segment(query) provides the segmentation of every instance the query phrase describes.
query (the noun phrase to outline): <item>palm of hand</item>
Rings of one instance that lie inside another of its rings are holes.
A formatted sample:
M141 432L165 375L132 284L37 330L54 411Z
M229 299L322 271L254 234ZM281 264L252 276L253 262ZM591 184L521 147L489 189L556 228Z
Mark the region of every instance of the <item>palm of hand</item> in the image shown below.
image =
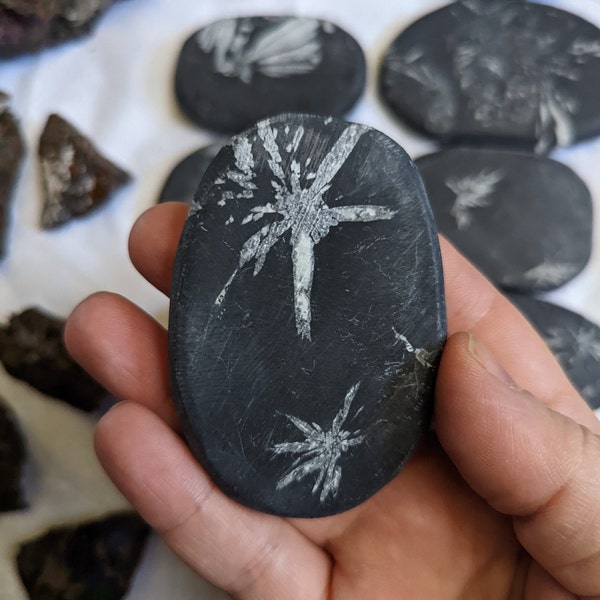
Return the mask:
M572 524L574 504L568 496L586 474L574 474L564 456L600 455L599 423L570 385L544 345L510 303L442 239L449 332L470 331L491 348L515 380L538 398L518 388L483 345L470 346L475 338L463 333L451 336L444 352L436 386L436 434L430 433L402 472L371 499L347 513L318 520L284 519L251 511L226 497L214 486L181 439L169 389L166 332L152 319L124 298L102 293L83 302L67 322L66 342L73 355L116 397L127 400L111 410L97 426L96 445L101 462L118 487L178 555L202 575L237 597L248 599L395 598L442 599L575 598L570 591L591 598L600 588L600 572L595 563L600 555L600 534L592 527L580 548L572 545L566 527ZM130 238L131 260L151 283L168 294L174 256L188 208L182 204L163 204L147 212L137 223ZM596 498L600 485L593 476L585 497ZM565 547L573 550L568 560L561 560ZM562 537L561 544L553 544L554 536Z

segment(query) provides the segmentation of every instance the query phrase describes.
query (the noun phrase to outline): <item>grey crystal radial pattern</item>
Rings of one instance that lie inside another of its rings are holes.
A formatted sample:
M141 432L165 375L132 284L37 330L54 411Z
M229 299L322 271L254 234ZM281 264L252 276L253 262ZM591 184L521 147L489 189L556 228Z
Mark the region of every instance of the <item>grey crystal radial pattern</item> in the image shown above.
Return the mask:
M600 71L600 29L576 16L549 6L525 2L461 0L424 17L399 35L389 48L382 65L380 82L383 99L394 111L419 129L447 143L492 143L516 146L546 153L556 145L567 146L578 140L597 135L600 130L600 88L596 84Z
M342 115L356 103L364 88L366 76L366 64L362 50L352 36L331 22L306 17L286 16L254 16L224 19L208 24L188 38L181 50L175 76L175 90L180 107L185 114L202 127L228 133L236 133L266 117L289 111Z
M262 121L226 144L208 168L198 190L180 242L173 279L169 341L174 396L190 448L219 486L233 498L251 507L276 514L311 517L337 513L359 504L387 483L410 457L431 416L433 383L446 332L443 280L436 230L420 177L411 160L399 146L377 130L328 117L285 115Z

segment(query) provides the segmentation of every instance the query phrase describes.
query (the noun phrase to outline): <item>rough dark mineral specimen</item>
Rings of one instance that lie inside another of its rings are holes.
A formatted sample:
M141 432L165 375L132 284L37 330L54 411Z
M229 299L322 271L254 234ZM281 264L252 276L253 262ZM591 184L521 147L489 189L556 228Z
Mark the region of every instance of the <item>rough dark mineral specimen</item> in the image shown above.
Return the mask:
M0 397L0 512L16 510L26 508L27 504L24 499L21 483L22 479L22 471L26 458L26 446L22 433L15 416L9 406Z
M5 235L8 218L8 208L14 184L19 171L24 152L24 145L17 122L9 109L9 97L0 91L0 259L4 255Z
M44 203L41 220L42 227L48 229L56 227L74 218L85 215L106 201L114 191L131 179L128 174L100 154L93 144L70 124L58 115L52 114L49 118L40 140L39 155L44 193Z
M0 0L0 59L40 50L89 33L101 15L113 4L116 0Z
M22 313L12 316L7 326L0 329L0 360L9 374L28 383L43 393L64 401L85 411L91 411L97 408L106 395L106 391L89 376L69 355L63 343L64 321L41 312L37 309L31 308Z
M43 535L22 545L17 556L18 569L31 600L118 600L125 595L141 556L149 530L148 526L138 517L129 513L122 513L100 520L76 526L54 528Z

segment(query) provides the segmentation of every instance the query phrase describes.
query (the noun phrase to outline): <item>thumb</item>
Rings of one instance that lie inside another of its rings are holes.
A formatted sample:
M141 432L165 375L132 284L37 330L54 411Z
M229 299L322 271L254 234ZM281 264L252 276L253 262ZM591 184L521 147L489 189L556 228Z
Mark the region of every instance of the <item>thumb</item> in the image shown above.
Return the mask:
M461 333L450 337L443 355L436 388L436 428L440 441L468 484L496 510L512 516L516 535L523 547L548 573L568 590L579 596L600 596L600 439L587 428L548 407L541 401L517 386L488 349L469 334Z

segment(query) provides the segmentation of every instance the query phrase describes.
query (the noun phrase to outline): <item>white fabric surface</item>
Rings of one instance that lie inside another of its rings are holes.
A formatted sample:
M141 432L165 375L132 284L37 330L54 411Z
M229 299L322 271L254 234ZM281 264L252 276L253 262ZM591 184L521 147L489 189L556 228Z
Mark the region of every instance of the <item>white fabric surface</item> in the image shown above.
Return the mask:
M0 266L0 320L33 304L64 316L85 296L102 288L124 294L164 322L168 301L141 279L127 259L127 233L138 215L153 204L172 165L190 151L215 139L180 116L173 95L173 74L179 48L187 36L202 25L225 16L286 13L328 18L346 29L358 39L367 54L370 84L364 98L348 118L379 128L402 144L414 158L436 147L431 142L408 131L385 111L375 96L376 69L383 49L409 22L446 3L439 0L203 0L126 0L108 11L93 36L37 55L0 63L0 88L13 96L15 110L21 120L29 151L16 191L7 258ZM0 516L0 598L19 600L25 597L12 561L19 541L46 529L50 524L70 522L101 514L126 505L97 465L92 448L92 419L64 405L47 399L1 372L0 394L12 404L21 419L29 442L32 459L29 471L30 511ZM102 151L132 173L136 180L93 217L51 232L39 230L41 195L35 152L42 128L49 113L58 112L90 136ZM571 166L589 186L595 199L596 244L592 261L577 279L548 297L600 324L600 174L600 139L556 152L554 156ZM132 600L200 600L226 597L193 574L153 538L128 598ZM595 0L558 0L548 3L573 11L600 26L600 4Z

